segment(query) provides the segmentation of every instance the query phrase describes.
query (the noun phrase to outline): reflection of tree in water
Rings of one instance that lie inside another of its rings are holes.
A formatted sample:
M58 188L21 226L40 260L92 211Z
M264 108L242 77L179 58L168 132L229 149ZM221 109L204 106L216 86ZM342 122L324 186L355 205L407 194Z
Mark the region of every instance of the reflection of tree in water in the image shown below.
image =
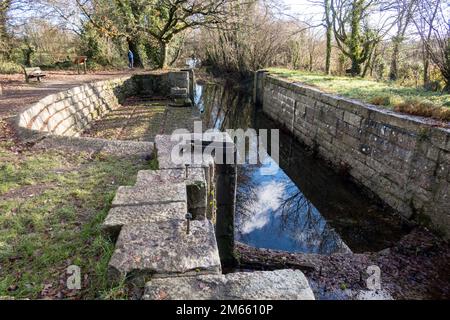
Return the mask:
M281 183L283 189L282 196L277 198L279 205L275 210L267 209L267 214L271 215L277 219L276 230L272 227L266 232L277 233L277 237L288 236L290 240L299 251L321 253L327 254L337 252L346 251L346 247L336 232L328 226L326 222L317 210L311 203L287 177L277 181ZM257 166L241 166L238 174L239 185L236 227L238 232L242 235L242 226L244 226L246 221L250 221L257 214L259 197L258 190L259 182L253 178L255 170L259 170Z
M318 253L331 253L341 251L346 249L345 245L342 241L337 233L331 228L313 205L298 189L294 184L288 182L285 188L286 192L286 196L281 199L281 205L275 214L279 215L280 223L280 228L279 232L288 232L293 240L300 246L311 246L311 249Z
M201 102L204 113L202 117L204 126L208 128L216 128L220 130L224 130L228 128L241 128L246 129L251 124L252 120L251 116L253 110L251 102L251 96L246 92L235 90L228 85L224 86L220 85L204 85L199 87L197 101Z

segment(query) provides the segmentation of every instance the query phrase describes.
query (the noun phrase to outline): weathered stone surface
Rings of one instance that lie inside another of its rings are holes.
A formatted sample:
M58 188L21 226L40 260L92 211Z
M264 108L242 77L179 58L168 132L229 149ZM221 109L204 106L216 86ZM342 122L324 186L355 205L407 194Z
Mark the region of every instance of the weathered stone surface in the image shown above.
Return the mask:
M187 222L174 220L144 225L127 225L123 227L116 244L114 253L109 263L109 276L115 279L125 276L135 276L151 275L155 277L162 276L172 276L206 274L219 274L221 270L219 255L212 222L206 220L190 222L190 233L186 234Z
M171 87L187 88L189 91L189 73L185 71L180 71L178 72L170 72L168 75L168 80Z
M207 204L207 187L205 182L203 181L198 181L198 182L190 184L187 185L187 190L188 204L189 208L206 208Z
M170 220L180 220L184 221L187 210L186 202L173 202L169 203L138 206L121 206L113 208L109 211L108 215L102 224L102 228L111 235L117 236L121 229L125 225L145 225Z
M203 219L206 217L208 189L205 174L205 168L195 168L187 167L184 169L174 169L152 170L139 171L137 180L136 187L143 186L151 186L170 183L176 183L185 182L187 190L187 205L190 213L192 213L195 219Z
M112 206L141 205L168 202L187 202L186 183L165 183L165 184L141 186L130 187L128 186L120 186L112 203Z
M188 96L188 88L185 88L173 87L170 89L171 95L172 97L177 98L187 98Z
M186 90L189 91L189 72L171 72L155 75L136 75L81 85L68 90L47 96L20 114L18 116L18 127L32 129L38 131L50 132L61 135L69 136L78 136L87 126L93 120L102 116L109 111L118 108L123 100L128 96L135 95L141 93L145 94L151 86L151 94L157 93L164 96L169 94L170 87L180 87L177 96L187 98ZM151 77L155 79L147 86L142 86L143 78ZM170 77L173 83L170 85L166 79ZM72 130L64 130L64 128L72 128ZM76 125L72 125L75 121Z
M196 183L201 182L205 182L205 172L203 168L196 168L184 167L186 168L173 169L151 170L143 170L138 172L136 186L140 186L151 185L155 183L174 182L181 182L185 181L187 185Z
M258 300L314 300L314 295L304 274L298 270L279 270L274 271L239 273L232 273L224 275L204 275L193 277L165 278L161 279L153 279L146 284L145 291L143 299L150 300Z
M172 151L181 141L171 141L171 135L159 135L155 137L155 146L157 150L158 160L160 169L171 169L184 168L188 165L193 168L204 167L208 167L214 164L214 158L208 155L204 156L203 150L196 150L192 148L188 145L184 149L180 151L183 155L184 150L191 153L191 157L187 157L182 159L172 159Z
M83 118L87 121L82 125L77 127L79 131L83 129L89 121L101 115L99 101L102 101L110 110L119 107L119 101L115 95L128 95L134 92L134 87L129 85L130 77L126 77L118 79L110 80L103 82L108 85L98 87L99 83L86 84L66 91L50 95L42 99L27 110L18 116L20 127L49 132L65 135L70 132L57 127L69 128L75 118Z

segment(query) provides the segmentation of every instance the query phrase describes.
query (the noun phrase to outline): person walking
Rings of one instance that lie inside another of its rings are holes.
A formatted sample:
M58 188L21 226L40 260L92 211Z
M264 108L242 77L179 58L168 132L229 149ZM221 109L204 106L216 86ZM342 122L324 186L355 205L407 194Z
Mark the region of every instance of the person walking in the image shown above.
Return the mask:
M134 55L132 51L130 49L128 52L129 68L132 69L134 68Z

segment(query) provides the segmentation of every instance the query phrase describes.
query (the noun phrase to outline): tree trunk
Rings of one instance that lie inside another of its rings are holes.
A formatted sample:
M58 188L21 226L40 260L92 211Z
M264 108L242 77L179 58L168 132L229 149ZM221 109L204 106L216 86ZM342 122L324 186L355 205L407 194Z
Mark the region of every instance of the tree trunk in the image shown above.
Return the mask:
M159 41L160 53L159 65L158 66L159 68L164 69L168 67L168 46L167 42L163 41Z
M361 66L359 61L356 57L352 57L351 60L352 64L350 70L350 75L354 77L359 76L361 73Z
M423 73L423 82L425 88L428 85L429 81L429 56L428 52L425 47L425 44L423 44L423 64L424 68Z
M332 49L331 45L332 37L332 30L331 17L330 0L325 0L324 7L325 5L326 26L326 66L325 70L327 75L331 74L330 73L331 65L331 55Z
M23 50L24 56L24 63L26 67L32 67L32 56L34 52L34 49L30 46L27 47L27 48Z
M127 39L129 50L131 50L134 56L134 67L137 68L142 68L144 67L142 59L140 55L139 49L138 46L138 41L134 39Z
M392 55L391 62L389 77L390 80L395 81L398 79L398 66L399 46L399 42L396 40L394 40L394 44L393 51Z
M364 67L364 69L362 75L363 78L366 77L368 71L371 66L372 56L374 52L375 48L373 48L370 52L368 58Z
M364 61L361 61L361 50L360 37L361 29L360 25L362 17L363 6L364 2L359 0L357 1L353 1L352 6L350 26L351 24L351 32L349 42L349 50L350 52L352 65L349 73L353 76L359 76L361 73L361 63Z

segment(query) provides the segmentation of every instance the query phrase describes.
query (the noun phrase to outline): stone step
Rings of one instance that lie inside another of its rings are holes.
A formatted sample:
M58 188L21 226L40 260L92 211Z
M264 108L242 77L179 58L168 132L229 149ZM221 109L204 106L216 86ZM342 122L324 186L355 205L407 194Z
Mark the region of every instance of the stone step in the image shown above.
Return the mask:
M120 186L117 191L112 203L112 207L123 206L157 204L175 202L187 202L186 184L184 183L165 183L142 186L141 185L132 187L128 186Z
M192 168L188 167L184 169L149 170L143 170L138 173L137 181L135 187L144 186L151 186L155 185L180 182L184 181L187 189L187 207L189 212L193 214L194 219L205 219L207 215L207 209L208 189L205 177L205 168Z
M159 169L184 169L187 165L192 168L209 168L214 165L214 160L212 156L207 156L203 157L203 152L198 153L194 155L194 150L192 150L192 157L185 159L187 160L179 159L172 159L172 151L176 146L180 144L180 141L171 141L171 135L157 135L155 138L155 147L157 150L158 164L159 162ZM190 145L185 147L191 150ZM206 178L208 179L208 175Z
M163 277L206 274L221 274L221 265L213 225L209 220L190 221L190 234L186 233L187 221L170 220L146 225L125 225L120 232L113 255L109 263L108 273L110 280L115 281L130 277L139 281L149 277Z
M152 185L156 183L163 183L167 182L176 183L180 183L184 181L187 185L194 184L202 183L206 183L205 172L204 168L192 168L189 167L185 168L172 169L152 170L142 170L138 172L137 179L135 186L141 186Z
M124 225L146 225L169 220L177 220L184 221L187 211L187 206L186 202L173 202L169 203L137 206L120 206L112 208L109 212L106 218L102 224L102 229L113 238L117 238L121 230Z
M222 275L201 275L188 277L164 278L153 279L146 284L143 299L146 300L314 300L315 298L312 290L306 278L302 272L298 270L287 270L233 273Z

